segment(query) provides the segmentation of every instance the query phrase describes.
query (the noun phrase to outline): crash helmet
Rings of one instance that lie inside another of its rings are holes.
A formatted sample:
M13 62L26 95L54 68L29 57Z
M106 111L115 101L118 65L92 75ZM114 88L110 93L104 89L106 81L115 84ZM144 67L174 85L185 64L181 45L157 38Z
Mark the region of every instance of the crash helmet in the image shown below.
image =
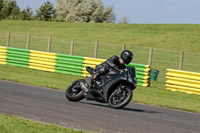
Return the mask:
M122 50L121 57L121 58L125 64L129 64L133 58L133 53L132 52L128 50L124 50L123 52Z

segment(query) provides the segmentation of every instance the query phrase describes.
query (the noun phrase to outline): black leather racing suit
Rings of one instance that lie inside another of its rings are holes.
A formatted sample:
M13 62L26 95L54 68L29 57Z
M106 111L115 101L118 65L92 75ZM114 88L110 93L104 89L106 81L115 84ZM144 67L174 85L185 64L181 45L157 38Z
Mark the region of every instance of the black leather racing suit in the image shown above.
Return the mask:
M124 69L125 69L125 65L120 63L120 58L117 56L115 55L111 57L104 62L96 66L95 71L96 73L91 76L90 78L86 79L86 83L90 86L92 86L94 78L96 78L102 75L104 75L108 73L110 68L117 70Z

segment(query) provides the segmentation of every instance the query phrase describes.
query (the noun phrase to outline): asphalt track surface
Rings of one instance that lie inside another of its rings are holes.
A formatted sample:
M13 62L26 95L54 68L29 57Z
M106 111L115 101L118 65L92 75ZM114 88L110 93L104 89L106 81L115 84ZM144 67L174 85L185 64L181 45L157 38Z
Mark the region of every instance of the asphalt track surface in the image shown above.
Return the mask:
M102 133L200 133L200 114L191 113L156 107L139 104L131 103L123 109L119 110L109 108L107 104L103 104L91 101L84 100L79 102L70 102L66 100L64 91L55 90L46 88L38 87L0 80L0 113L17 116L23 118L31 120L38 121L46 123L50 123L81 130Z

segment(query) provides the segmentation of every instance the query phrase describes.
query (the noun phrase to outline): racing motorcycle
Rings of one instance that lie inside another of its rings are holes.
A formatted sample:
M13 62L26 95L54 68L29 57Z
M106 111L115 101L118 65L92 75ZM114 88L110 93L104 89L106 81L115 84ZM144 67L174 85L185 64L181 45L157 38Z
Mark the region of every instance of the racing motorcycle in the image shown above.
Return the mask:
M111 69L107 74L96 79L91 89L89 89L82 87L82 86L85 81L85 79L79 79L71 83L66 90L65 94L67 99L70 101L76 102L81 100L85 98L88 100L92 100L103 103L108 103L111 108L120 109L127 105L131 100L133 95L132 92L136 87L137 83L135 67L128 67L127 65L126 69L121 70L117 70ZM94 69L90 67L86 67L86 69L91 75L95 73L95 69Z

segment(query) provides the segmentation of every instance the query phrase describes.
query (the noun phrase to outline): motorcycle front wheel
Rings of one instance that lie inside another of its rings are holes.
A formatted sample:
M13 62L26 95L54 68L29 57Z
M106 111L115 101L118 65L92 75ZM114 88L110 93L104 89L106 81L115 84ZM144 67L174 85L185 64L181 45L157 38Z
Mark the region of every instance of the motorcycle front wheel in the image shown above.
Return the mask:
M76 102L82 100L84 98L83 93L80 87L80 82L83 82L84 80L85 79L80 79L78 80L77 80L70 84L68 88L66 90L65 94L67 99L70 101Z
M111 94L109 98L108 103L111 108L120 109L127 105L131 100L133 95L132 92L131 88L127 86L125 86L121 91L118 89L117 89Z

